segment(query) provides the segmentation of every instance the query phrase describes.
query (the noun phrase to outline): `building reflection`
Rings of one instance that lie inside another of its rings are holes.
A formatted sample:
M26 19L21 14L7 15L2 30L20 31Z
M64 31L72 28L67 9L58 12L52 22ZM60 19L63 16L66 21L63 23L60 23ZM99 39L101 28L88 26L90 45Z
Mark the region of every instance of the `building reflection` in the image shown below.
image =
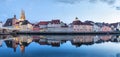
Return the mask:
M0 36L1 38L0 42L0 46L2 46L2 44L3 40L8 48L12 48L15 53L16 51L16 50L19 46L21 53L24 53L27 46L28 47L29 46L31 42L35 42L43 46L46 45L54 47L60 47L60 46L68 41L70 41L73 46L79 47L83 45L92 45L96 43L97 45L97 43L108 42L108 41L113 42L120 42L120 36L118 35L74 35L68 36L70 35L62 36L63 35L59 36L49 35L50 36L46 35L42 35L36 36L38 35L30 36L25 35L27 36L25 36L21 35L23 36L11 37L6 36L6 39L5 36Z
M25 51L25 47L26 47L32 42L32 38L28 36L19 36L17 37L13 37L12 39L4 40L4 41L6 44L8 48L13 48L14 52L16 52L16 48L18 47L19 44L21 52L24 53Z
M80 35L82 36L75 36L71 42L73 46L74 44L77 48L78 47L84 44L86 45L90 45L93 44L94 39L94 35L90 35L84 36Z
M0 47L2 47L2 42L4 41L0 40Z

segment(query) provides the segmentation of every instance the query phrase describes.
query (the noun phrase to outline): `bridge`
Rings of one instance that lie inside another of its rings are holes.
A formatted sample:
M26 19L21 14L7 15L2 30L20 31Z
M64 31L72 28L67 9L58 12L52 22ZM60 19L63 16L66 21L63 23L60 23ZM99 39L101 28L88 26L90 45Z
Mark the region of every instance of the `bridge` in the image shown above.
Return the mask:
M11 32L19 31L19 29L13 28L4 27L0 28L0 34L9 34Z

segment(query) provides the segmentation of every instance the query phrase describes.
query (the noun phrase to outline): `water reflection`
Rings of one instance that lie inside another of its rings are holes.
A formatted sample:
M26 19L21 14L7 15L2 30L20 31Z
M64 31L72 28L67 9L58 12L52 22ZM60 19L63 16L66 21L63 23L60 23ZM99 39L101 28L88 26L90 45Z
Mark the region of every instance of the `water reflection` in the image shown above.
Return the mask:
M27 48L31 43L35 42L34 43L41 45L39 46L46 46L57 47L61 47L61 45L64 45L68 41L70 42L72 46L77 48L82 46L83 45L89 46L94 44L98 44L106 42L116 42L114 43L120 42L120 36L118 35L70 35L72 36L68 35L63 35L65 36L59 35L32 35L34 36L22 35L14 37L9 35L7 36L0 36L0 47L4 46L3 45L2 43L5 43L7 47L8 48L12 48L12 49L15 53L17 48L18 48L18 46L21 53L25 53L26 46ZM120 57L119 52L118 54L117 52L116 57Z

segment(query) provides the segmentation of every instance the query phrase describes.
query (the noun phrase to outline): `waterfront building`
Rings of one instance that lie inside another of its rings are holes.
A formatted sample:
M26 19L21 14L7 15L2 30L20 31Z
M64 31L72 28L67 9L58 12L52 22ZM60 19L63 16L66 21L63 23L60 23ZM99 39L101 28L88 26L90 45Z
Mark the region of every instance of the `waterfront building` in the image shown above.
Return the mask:
M74 32L92 32L93 30L93 25L89 23L86 23L82 22L76 17L74 21L73 22L73 28Z
M48 21L40 21L37 25L40 27L40 31L43 32L47 30Z
M110 24L112 31L119 31L120 29L120 23L118 22L119 23L114 23Z
M71 27L67 27L69 26L65 23L59 21L61 20L52 20L48 25L47 31L50 32L72 32L73 30L73 28Z
M94 23L93 26L93 32L97 32L101 31L101 28L97 25Z
M33 24L33 31L40 31L40 29L39 25Z
M2 26L10 28L14 28L15 25L17 21L16 16L15 14L13 18L8 18L4 25Z
M26 19L25 22L24 20L20 26L20 30L23 31L31 31L33 28L32 24L28 21Z
M112 31L111 27L104 25L101 27L101 30L104 32Z
M47 26L51 28L52 26L52 28L56 28L61 27L61 23L59 19L55 19L57 20L53 20L49 22Z
M112 24L111 27L112 31L116 31L116 29Z
M120 23L118 23L116 29L116 30L120 31Z
M49 21L41 21L36 25L39 25L40 28L47 28L48 22Z
M22 9L20 19L16 22L14 27L17 29L21 30L22 31L29 31L33 29L33 27L31 23L27 20L26 21L25 14L25 13Z

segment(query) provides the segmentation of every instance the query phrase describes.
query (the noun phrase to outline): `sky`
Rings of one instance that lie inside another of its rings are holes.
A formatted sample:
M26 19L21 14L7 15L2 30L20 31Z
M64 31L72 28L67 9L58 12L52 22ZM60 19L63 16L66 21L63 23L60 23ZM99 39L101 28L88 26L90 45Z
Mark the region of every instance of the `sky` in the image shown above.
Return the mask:
M12 18L15 14L16 15L18 20L20 17L21 10L24 10L25 11L26 19L30 21L31 23L35 23L41 21L49 21L55 19L59 19L64 22L67 23L71 23L75 18L76 17L80 18L78 19L80 20L84 22L84 21L89 20L96 22L100 22L111 23L120 22L120 0L0 0L0 21L5 22L8 18Z

